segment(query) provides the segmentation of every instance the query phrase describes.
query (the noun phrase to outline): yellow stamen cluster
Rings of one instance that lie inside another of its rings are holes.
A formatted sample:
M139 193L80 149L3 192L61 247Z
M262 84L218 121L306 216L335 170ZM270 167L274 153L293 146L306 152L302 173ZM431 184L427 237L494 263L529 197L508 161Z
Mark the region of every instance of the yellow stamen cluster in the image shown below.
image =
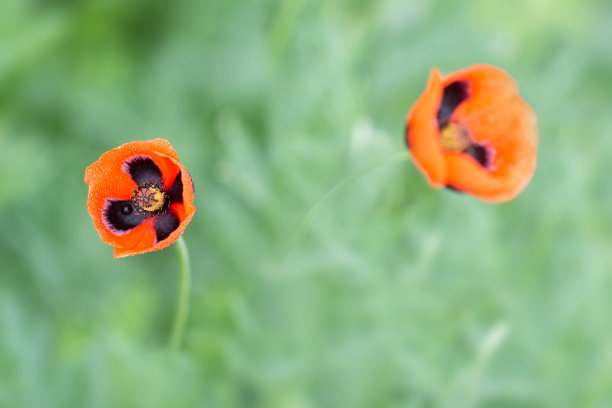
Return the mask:
M167 196L162 187L158 183L148 182L138 187L131 198L137 211L141 214L146 215L163 209L166 204Z
M448 150L452 150L463 151L469 147L472 143L469 135L469 131L462 125L458 123L450 123L441 130L441 136L442 142L444 149Z

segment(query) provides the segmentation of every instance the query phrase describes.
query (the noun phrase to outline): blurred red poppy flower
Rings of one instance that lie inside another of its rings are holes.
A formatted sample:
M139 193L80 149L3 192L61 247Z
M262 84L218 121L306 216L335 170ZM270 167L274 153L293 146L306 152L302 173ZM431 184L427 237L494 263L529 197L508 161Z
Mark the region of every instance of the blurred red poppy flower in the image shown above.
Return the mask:
M455 72L443 78L437 69L432 69L427 86L408 114L406 140L415 164L425 175L433 188L446 187L463 192L488 202L501 202L513 199L527 186L536 168L538 135L535 113L519 95L517 83L502 69L486 65L475 65Z
M193 204L194 194L191 176L180 162L175 151L169 142L163 139L131 142L106 152L95 162L86 169L85 182L89 187L87 208L95 227L103 241L115 247L113 255L117 258L158 250L168 246L177 240L191 220L196 209Z

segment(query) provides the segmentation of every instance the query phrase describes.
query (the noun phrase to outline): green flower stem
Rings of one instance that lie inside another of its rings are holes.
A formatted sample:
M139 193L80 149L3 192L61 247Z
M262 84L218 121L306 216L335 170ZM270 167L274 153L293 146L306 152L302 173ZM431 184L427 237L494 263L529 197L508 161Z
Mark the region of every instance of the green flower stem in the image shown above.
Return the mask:
M289 242L284 255L281 259L278 269L278 273L280 274L287 259L299 241L327 203L329 203L339 192L362 177L370 173L388 165L408 160L410 157L410 152L403 152L394 155L387 159L369 168L363 170L353 175L347 177L339 182L330 190L313 206L304 219L298 229L294 234Z
M179 269L179 277L178 296L177 303L173 325L169 342L170 349L180 349L189 313L190 279L190 266L188 249L182 235L177 241L175 246L177 250Z

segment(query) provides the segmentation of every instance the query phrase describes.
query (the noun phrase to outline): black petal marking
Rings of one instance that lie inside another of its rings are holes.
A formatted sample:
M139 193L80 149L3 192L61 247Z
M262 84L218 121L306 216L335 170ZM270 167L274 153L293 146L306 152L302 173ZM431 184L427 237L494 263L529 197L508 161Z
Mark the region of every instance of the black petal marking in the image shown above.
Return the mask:
M158 216L155 222L154 226L156 233L156 242L162 241L168 237L173 231L177 229L180 224L180 221L177 215L170 211L165 213Z
M486 147L477 144L473 144L463 151L463 152L469 155L475 159L479 164L486 168L489 162L489 153Z
M103 212L103 221L107 227L115 234L120 235L132 229L140 224L145 220L144 216L137 213L134 209L131 200L120 200L108 199Z
M455 81L444 88L442 101L437 114L437 118L438 126L440 130L447 126L455 109L464 101L469 98L469 84L465 81Z
M124 165L124 169L131 177L137 185L141 185L147 182L162 183L162 177L160 169L150 157L140 155L130 158Z
M172 185L166 192L169 198L170 203L183 203L183 185L181 177L181 172L179 172L176 177Z

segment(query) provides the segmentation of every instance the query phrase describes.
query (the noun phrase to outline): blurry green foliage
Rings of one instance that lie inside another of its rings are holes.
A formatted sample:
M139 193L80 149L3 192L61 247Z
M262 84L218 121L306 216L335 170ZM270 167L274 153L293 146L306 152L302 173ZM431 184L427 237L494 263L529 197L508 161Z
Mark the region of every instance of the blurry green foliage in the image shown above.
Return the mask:
M0 407L548 407L604 407L612 405L612 212L611 153L612 105L612 4L605 0L434 1L262 0L256 2L125 0L62 1L4 0L0 7ZM328 205L292 253L280 274L276 268L291 236L313 203L339 180L405 149L403 138L404 117L435 65L445 73L480 61L501 66L515 77L525 98L538 113L541 138L538 170L530 186L513 202L493 206L447 191L432 190L410 162L389 166L361 178ZM86 211L84 169L104 152L129 140L168 138L195 179L197 214L185 234L194 267L192 310L184 351L174 355L164 349L176 296L176 257L172 249L121 260L112 259L112 249L101 242Z

